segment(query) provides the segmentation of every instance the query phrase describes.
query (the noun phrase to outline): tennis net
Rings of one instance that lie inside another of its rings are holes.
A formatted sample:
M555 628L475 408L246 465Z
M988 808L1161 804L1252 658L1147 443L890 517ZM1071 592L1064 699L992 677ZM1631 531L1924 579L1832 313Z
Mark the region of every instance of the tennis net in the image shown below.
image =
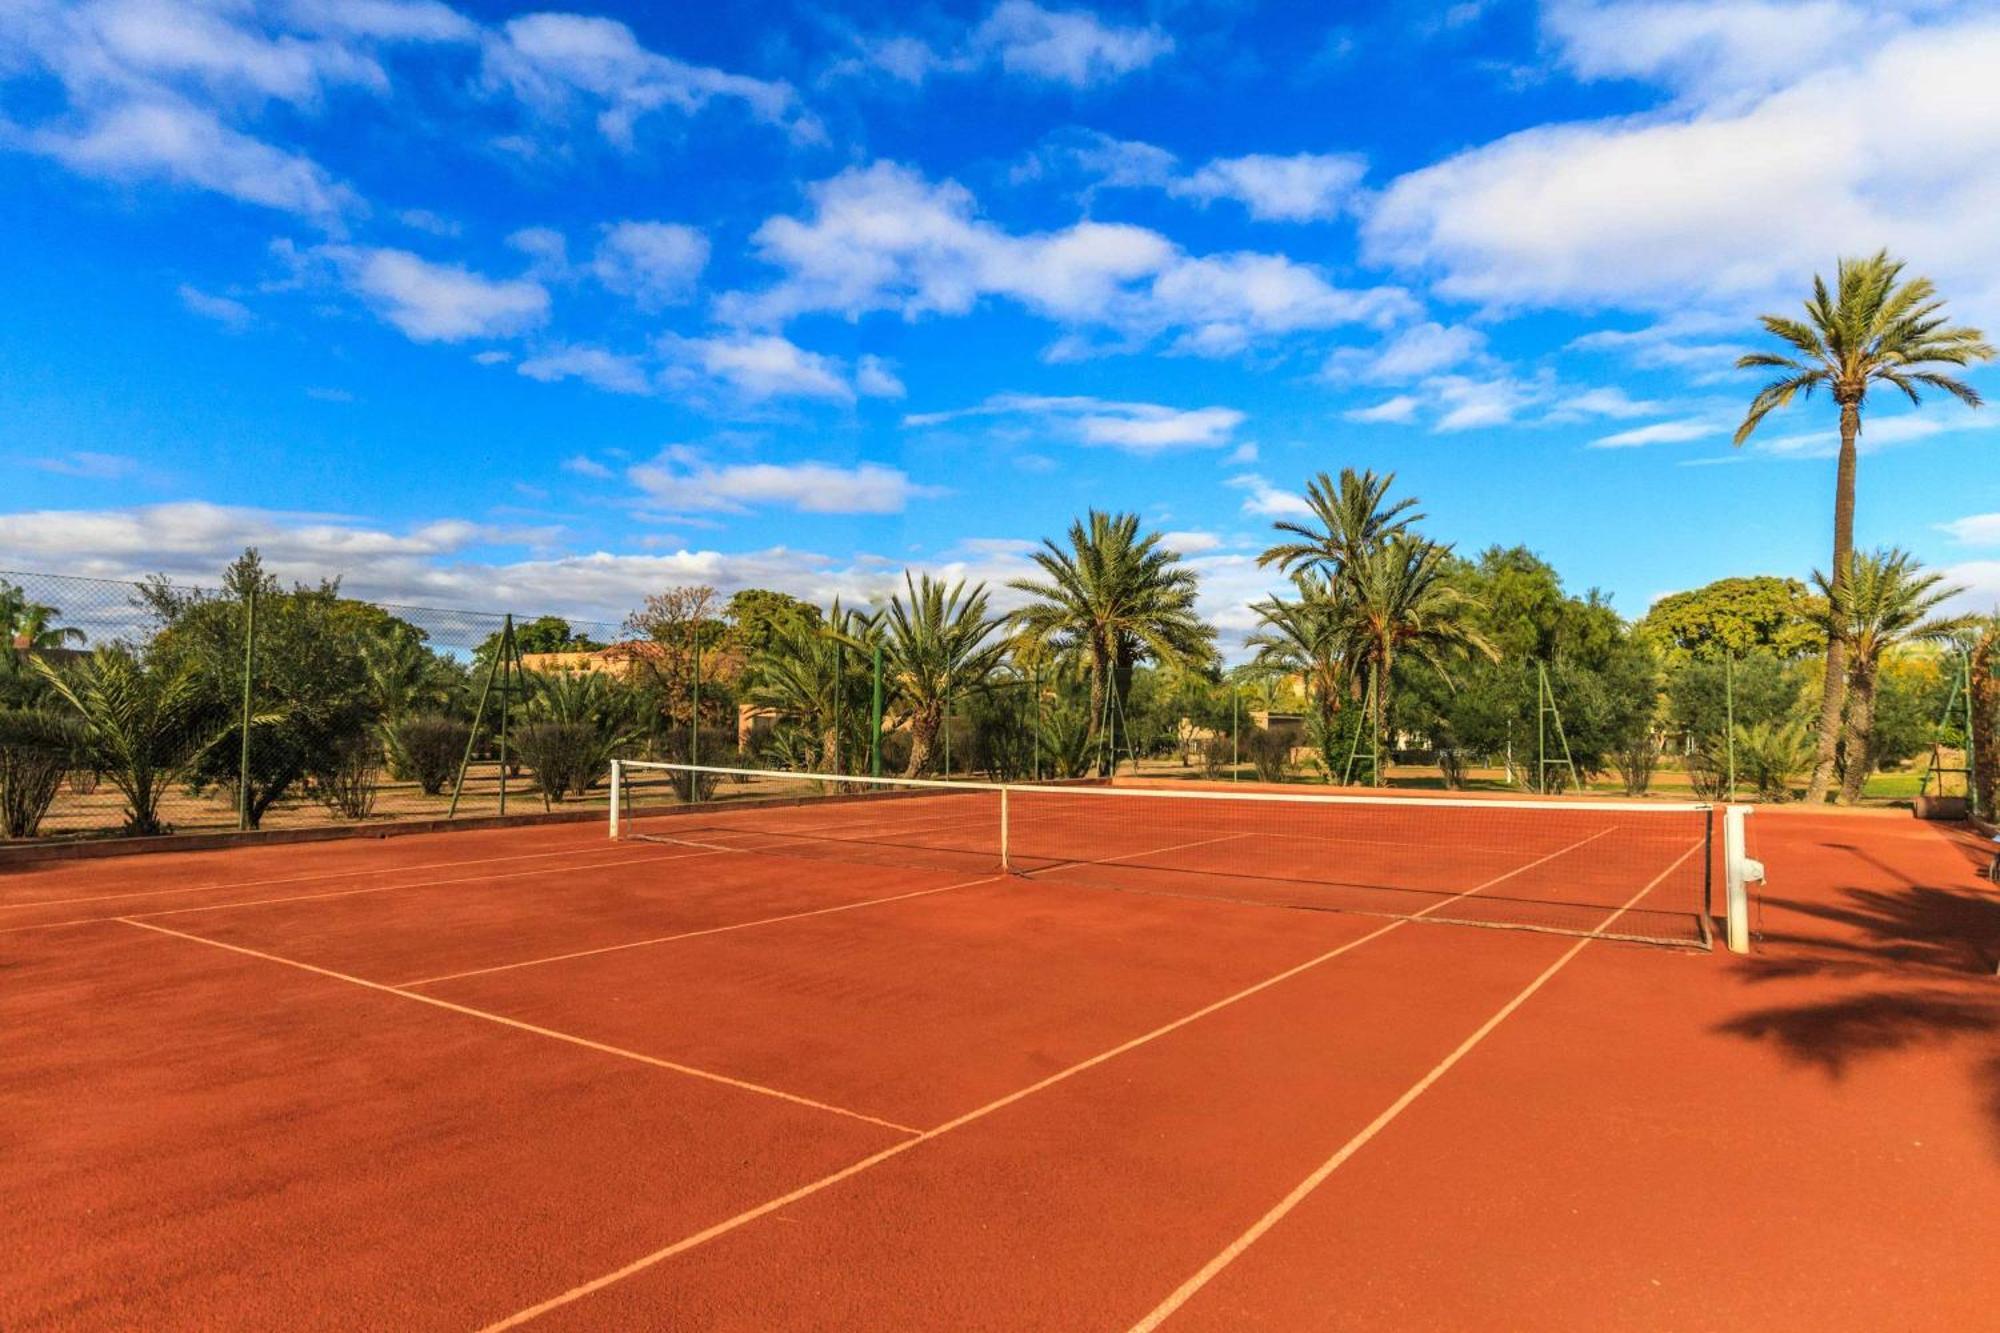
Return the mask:
M702 849L979 873L1004 870L1027 879L1114 890L1704 947L1711 942L1714 876L1732 853L1716 837L1740 837L1741 821L1724 822L1709 804L1456 798L914 780L625 761L614 770L613 836L675 843Z

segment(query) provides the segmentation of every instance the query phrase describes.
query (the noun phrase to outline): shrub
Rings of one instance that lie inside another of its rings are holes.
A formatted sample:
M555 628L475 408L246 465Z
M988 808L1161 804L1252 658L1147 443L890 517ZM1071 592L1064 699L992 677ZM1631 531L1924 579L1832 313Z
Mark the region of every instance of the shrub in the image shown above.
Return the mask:
M335 746L327 762L312 776L311 787L318 800L338 818L361 822L372 815L377 798L382 765L380 749L370 737L354 735Z
M614 746L598 727L588 722L546 720L531 722L512 730L510 756L518 755L523 766L533 773L535 786L549 801L560 802L570 795L583 796L608 773Z
M37 710L0 711L0 837L25 838L34 836L58 792L81 741L80 729L71 720Z
M1739 778L1755 787L1760 800L1781 801L1790 799L1792 782L1811 766L1815 758L1815 746L1804 725L1797 722L1762 722L1749 726L1739 725L1735 730Z
M1280 782L1284 780L1289 763L1293 740L1289 734L1264 728L1253 728L1244 738L1244 748L1248 753L1259 780L1265 782Z
M1727 798L1729 791L1728 756L1722 742L1719 738L1693 746L1685 755L1685 767L1694 793L1698 799L1713 801Z
M392 774L401 780L415 780L425 795L438 796L454 778L463 759L472 730L469 723L437 715L417 715L400 720L389 729L386 738Z
M696 773L681 769L669 770L668 781L676 799L684 803L709 800L721 782L720 775L707 772ZM657 749L663 761L670 763L686 764L690 753L689 738L684 732L673 731L660 738ZM778 730L774 730L773 737L778 736ZM606 766L610 757L606 754Z
M1629 796L1640 796L1647 792L1660 757L1660 747L1657 735L1649 730L1632 735L1612 751L1611 760L1622 781L1625 794Z
M1453 747L1441 747L1435 751L1435 760L1447 788L1457 790L1464 789L1471 757L1466 751Z
M1202 774L1205 779L1212 780L1218 779L1226 768L1232 766L1234 758L1234 748L1230 736L1210 735L1199 741L1198 754Z

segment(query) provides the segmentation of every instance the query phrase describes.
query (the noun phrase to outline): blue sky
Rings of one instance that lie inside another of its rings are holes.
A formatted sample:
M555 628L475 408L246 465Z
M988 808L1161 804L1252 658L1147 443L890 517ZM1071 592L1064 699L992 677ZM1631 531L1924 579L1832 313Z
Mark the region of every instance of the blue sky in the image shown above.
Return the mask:
M1201 569L1207 610L1235 637L1269 581L1253 559L1309 474L1349 466L1390 470L1460 548L1522 542L1635 616L1657 595L1733 573L1807 573L1828 544L1832 407L1823 399L1772 419L1747 450L1727 439L1756 380L1728 369L1763 309L1789 308L1836 255L1890 246L1940 282L1963 320L2000 325L2000 22L1991 5L1798 3L1102 4L595 6L570 12L404 0L24 0L0 12L0 477L0 567L206 578L248 541L288 575L340 572L353 592L390 599L617 617L649 589L688 580L871 599L910 565L999 582L1086 505L1139 510ZM2000 413L1881 401L1864 442L1859 538L1907 545L1972 587L1975 605L2000 599Z

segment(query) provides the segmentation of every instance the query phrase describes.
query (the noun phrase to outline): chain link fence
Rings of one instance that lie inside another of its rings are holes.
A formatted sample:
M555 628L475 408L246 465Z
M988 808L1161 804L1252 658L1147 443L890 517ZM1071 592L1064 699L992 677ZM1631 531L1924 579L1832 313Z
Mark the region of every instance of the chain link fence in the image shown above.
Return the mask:
M9 638L0 664L0 836L10 839L267 828L497 814L606 799L600 778L571 764L558 784L547 780L563 724L589 729L600 746L642 752L662 724L642 715L642 700L621 698L611 718L606 690L584 687L552 703L544 683L559 676L631 676L633 650L617 622L569 618L539 609L513 613L379 603L343 596L334 584L284 586L241 562L220 586L199 586L157 578L143 583L0 569L0 624Z

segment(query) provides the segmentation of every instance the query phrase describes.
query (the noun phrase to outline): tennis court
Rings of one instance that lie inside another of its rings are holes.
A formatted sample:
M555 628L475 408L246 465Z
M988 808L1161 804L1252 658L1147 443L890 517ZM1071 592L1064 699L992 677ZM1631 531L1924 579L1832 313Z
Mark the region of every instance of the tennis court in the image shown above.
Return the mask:
M0 875L0 1135L9 1162L0 1225L0 1323L7 1327L794 1328L1971 1327L1990 1307L1996 1146L1990 902L1965 837L1896 819L1790 815L1767 819L1754 850L1771 868L1756 952L1721 950L1732 846L1714 811L1611 803L1270 800L1093 788L938 788L646 771L630 767L616 827L567 825L35 865Z

